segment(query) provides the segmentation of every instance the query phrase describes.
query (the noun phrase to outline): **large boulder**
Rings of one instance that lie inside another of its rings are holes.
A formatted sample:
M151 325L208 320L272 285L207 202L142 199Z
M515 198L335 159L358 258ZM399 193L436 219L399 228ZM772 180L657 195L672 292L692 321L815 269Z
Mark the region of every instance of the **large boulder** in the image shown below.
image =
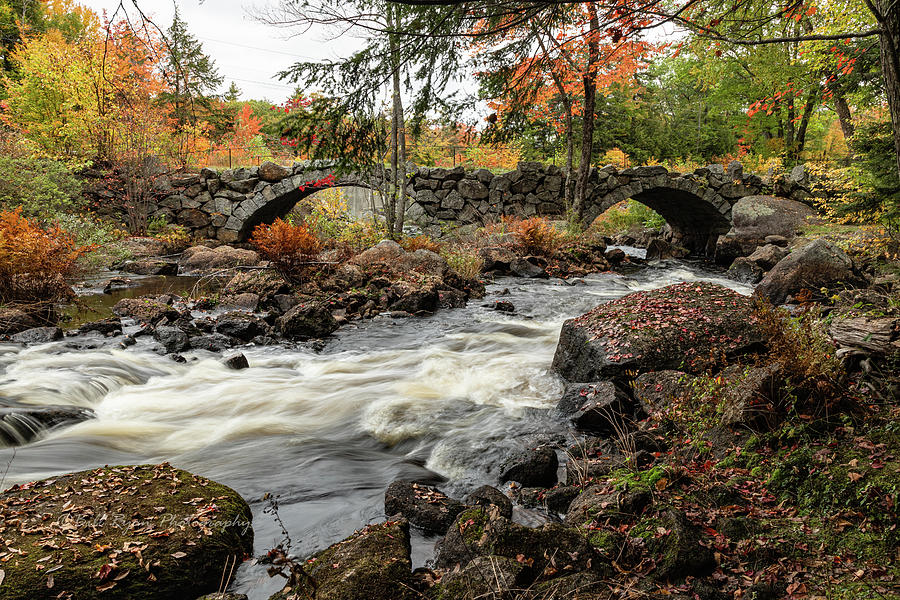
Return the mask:
M111 600L169 600L173 598L194 598L219 589L223 566L240 562L253 552L252 514L247 504L233 489L162 463L158 465L108 467L61 476L9 489L0 496L0 522L6 549L3 565L2 597L6 600L50 600L60 598L107 598Z
M316 303L304 303L293 307L276 321L276 328L284 337L305 339L326 337L339 327L331 312L326 306Z
M63 332L61 328L53 326L54 327L43 327L31 328L11 336L11 341L28 344L42 344L63 339Z
M259 255L254 251L224 245L216 248L210 248L203 246L196 246L186 249L179 259L179 265L182 272L187 273L210 272L244 266L254 266L259 264Z
M171 321L177 320L181 315L176 309L169 305L167 297L144 296L137 298L123 298L114 305L112 312L119 317L129 317L147 323L156 323L165 318Z
M745 256L753 252L757 246L766 245L765 237L774 235L793 240L798 230L808 223L817 213L807 205L789 199L772 196L758 195L744 197L737 201L732 208L732 229L717 242L716 257L718 263L729 264L738 256Z
M801 290L807 289L815 293L822 288L832 289L842 286L858 286L865 285L865 280L857 271L851 258L833 243L823 238L819 238L793 252L774 266L766 275L754 291L754 296L765 299L775 304L783 304L789 295L795 294Z
M0 335L4 335L15 334L38 326L41 324L40 320L30 313L21 309L10 307L0 307Z
M465 509L465 505L449 497L438 489L414 482L400 481L394 481L388 487L385 493L385 515L389 517L399 515L407 519L413 525L430 534L443 535L454 521L457 515Z
M658 517L644 519L628 531L630 535L644 540L647 550L655 560L656 568L651 575L657 580L681 580L689 576L702 576L711 573L716 567L716 561L712 550L710 540L705 540L701 528L689 521L685 514L676 510L670 510Z
M570 505L566 513L565 522L570 525L586 527L590 530L590 524L608 522L614 524L625 522L633 522L639 517L651 502L651 494L645 490L622 492L608 489L607 486L593 485L584 490Z
M599 305L588 313L564 323L552 368L570 381L596 381L614 378L631 379L634 373L676 368L694 372L703 370L722 357L740 354L756 348L763 338L755 313L753 300L725 287L705 282L676 284L655 290L633 293L611 302Z
M297 585L287 587L269 600L292 600L302 598L314 598L318 600L411 600L421 597L412 587L409 526L406 521L389 521L384 523L370 525L356 532L348 538L308 558L302 566L310 578L301 578Z

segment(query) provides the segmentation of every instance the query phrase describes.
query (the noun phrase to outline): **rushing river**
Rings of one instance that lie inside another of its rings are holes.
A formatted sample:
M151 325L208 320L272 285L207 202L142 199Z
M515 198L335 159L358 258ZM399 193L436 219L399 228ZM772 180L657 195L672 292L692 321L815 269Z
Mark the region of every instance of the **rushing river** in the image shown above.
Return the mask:
M302 555L339 540L367 523L383 519L383 491L397 477L414 477L438 483L452 495L462 495L483 483L496 484L497 467L507 452L543 438L566 439L566 429L549 414L563 387L549 370L562 321L627 293L689 280L711 280L748 294L751 289L685 262L671 262L627 276L600 273L572 286L557 280L502 279L488 287L488 297L463 309L441 311L428 318L378 318L341 329L321 352L280 346L242 348L252 367L231 372L213 354L192 351L183 365L152 352L148 338L129 350L119 350L117 341L73 338L32 348L0 344L0 400L39 405L73 405L93 409L98 418L52 432L36 442L16 449L0 448L0 475L9 463L4 485L103 465L167 461L235 488L253 507L256 552L261 554L281 541L281 530L265 512L265 494L279 497L279 513L293 540L293 552ZM281 586L280 580L269 580L261 566L243 565L233 587L256 600L264 600ZM506 315L486 307L506 288L518 312ZM434 539L414 538L414 563L421 564L430 557Z

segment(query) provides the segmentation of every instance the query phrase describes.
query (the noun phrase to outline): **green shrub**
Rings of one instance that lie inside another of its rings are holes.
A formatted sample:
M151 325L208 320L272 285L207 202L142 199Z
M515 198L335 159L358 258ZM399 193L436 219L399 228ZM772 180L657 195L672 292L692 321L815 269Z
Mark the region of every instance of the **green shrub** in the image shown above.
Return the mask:
M3 175L0 179L0 208L10 210L20 207L24 216L45 221L50 221L63 212L76 206L80 198L81 184L63 163L44 158L10 157L0 156L0 171Z

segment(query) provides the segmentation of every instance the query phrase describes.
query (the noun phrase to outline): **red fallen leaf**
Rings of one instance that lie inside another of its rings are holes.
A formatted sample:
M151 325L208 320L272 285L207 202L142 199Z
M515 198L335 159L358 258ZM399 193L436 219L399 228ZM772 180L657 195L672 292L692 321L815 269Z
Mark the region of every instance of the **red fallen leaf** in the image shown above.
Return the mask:
M101 567L95 577L99 578L102 581L108 578L115 568L113 565L107 563L102 566Z

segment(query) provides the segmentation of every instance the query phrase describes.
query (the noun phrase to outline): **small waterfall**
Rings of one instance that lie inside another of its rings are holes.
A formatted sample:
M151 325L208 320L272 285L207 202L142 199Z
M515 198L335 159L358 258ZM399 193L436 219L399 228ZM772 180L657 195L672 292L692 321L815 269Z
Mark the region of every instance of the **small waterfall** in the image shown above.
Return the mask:
M93 411L81 408L61 406L57 407L12 407L0 408L0 447L22 446L31 442L42 436L46 432L65 423L73 423L83 421L94 416Z

